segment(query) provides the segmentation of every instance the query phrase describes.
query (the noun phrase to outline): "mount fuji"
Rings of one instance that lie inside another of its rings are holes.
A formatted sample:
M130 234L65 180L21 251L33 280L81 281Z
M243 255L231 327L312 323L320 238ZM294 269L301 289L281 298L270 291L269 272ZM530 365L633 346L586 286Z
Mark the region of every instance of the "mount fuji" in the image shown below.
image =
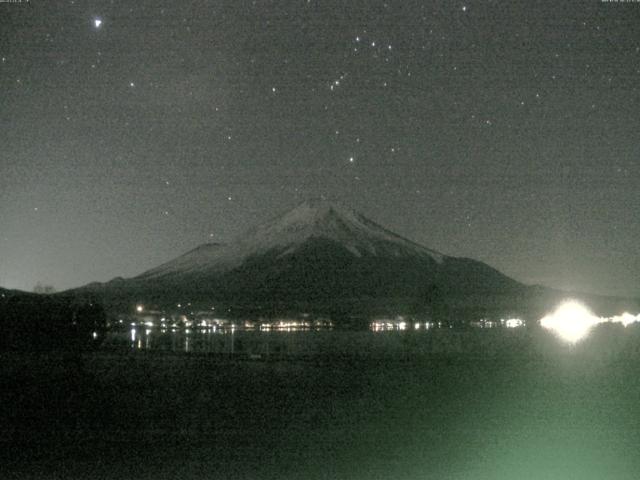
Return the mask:
M448 256L397 235L342 204L321 200L306 201L271 221L253 228L228 244L204 244L187 253L130 279L118 278L106 283L93 283L70 292L77 295L96 297L107 305L130 309L133 302L142 302L167 307L182 302L202 308L211 305L223 305L236 311L253 312L332 311L434 311L457 302L487 303L487 298L516 297L529 288L483 263L471 259Z
M340 254L358 258L401 258L415 257L432 262L441 263L445 257L439 253L421 246L403 238L387 230L358 213L342 205L321 200L305 202L271 222L261 225L250 230L230 244L205 244L178 258L142 274L137 279L159 279L174 275L212 274L225 272L240 267L251 259L255 260L262 256L268 256L271 260L280 261L295 255L308 247L310 243L323 243L326 248L331 244Z

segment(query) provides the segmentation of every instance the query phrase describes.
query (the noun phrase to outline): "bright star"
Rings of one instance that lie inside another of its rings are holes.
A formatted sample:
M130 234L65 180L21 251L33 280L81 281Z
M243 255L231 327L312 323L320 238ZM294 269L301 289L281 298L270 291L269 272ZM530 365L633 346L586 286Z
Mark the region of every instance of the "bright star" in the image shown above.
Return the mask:
M102 20L98 18L94 19L94 24L95 28L100 28L102 24Z

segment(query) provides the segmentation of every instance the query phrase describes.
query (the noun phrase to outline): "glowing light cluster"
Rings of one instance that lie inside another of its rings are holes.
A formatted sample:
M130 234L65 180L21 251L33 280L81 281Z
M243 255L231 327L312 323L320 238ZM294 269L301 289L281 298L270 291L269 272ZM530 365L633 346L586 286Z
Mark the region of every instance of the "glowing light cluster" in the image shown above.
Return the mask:
M428 330L436 325L432 322L419 322L409 323L401 315L395 319L380 319L372 321L369 326L371 330L375 332L394 331L400 331L411 330L411 326L415 330Z
M607 320L613 323L620 323L626 327L635 322L640 322L640 314L634 316L626 312L621 315L608 318Z
M511 318L507 319L502 319L501 322L506 328L517 328L521 327L525 325L525 323L522 319L516 318Z
M552 330L563 339L571 343L574 343L585 337L593 326L598 323L598 318L591 313L587 308L575 301L570 301L561 305L553 314L546 316L539 321L542 327Z
M561 338L570 343L575 343L587 336L592 327L600 323L620 323L626 327L631 324L636 322L640 322L640 314L635 316L626 312L621 315L610 317L599 317L595 315L583 305L576 301L567 301L561 305L554 313L546 316L540 320L540 325L555 332Z
M306 330L310 328L312 324L308 321L284 320L280 320L272 323L265 322L260 325L260 329L264 331L273 329L291 332L292 331L299 331Z

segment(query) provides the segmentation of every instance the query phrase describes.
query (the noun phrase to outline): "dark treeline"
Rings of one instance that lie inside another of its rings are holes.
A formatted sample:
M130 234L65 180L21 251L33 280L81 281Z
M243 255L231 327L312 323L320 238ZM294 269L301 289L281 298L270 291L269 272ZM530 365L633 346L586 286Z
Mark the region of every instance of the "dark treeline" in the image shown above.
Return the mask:
M41 295L22 293L4 293L0 298L0 350L11 350L45 351L52 350L80 350L89 348L103 338L106 327L106 317L104 309L100 304L89 301L80 302L70 297L54 295Z

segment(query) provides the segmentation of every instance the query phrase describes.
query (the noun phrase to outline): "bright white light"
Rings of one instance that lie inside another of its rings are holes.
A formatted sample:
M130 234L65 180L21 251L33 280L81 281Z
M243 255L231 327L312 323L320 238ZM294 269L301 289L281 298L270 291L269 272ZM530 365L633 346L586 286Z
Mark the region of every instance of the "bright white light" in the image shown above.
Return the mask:
M561 305L553 314L546 316L540 320L541 326L554 331L561 338L570 343L576 343L587 335L592 327L601 321L601 320L590 312L586 307L575 301L568 301Z
M574 343L586 336L591 328L596 325L602 323L619 323L626 327L634 323L640 323L640 314L634 315L627 312L610 317L598 317L591 313L587 308L575 301L568 301L562 305L552 314L547 316L540 320L541 326L553 330L561 337L569 342Z
M142 305L137 305L136 307L136 311L139 313L143 312L144 308Z
M95 28L100 28L102 24L102 20L98 18L94 19L94 24Z
M612 317L609 320L614 323L622 323L623 326L626 327L636 322L640 322L640 314L635 316L627 312L626 312L621 315Z
M505 327L508 328L517 328L523 326L524 324L523 320L516 318L509 318L511 319L506 319L504 322Z

